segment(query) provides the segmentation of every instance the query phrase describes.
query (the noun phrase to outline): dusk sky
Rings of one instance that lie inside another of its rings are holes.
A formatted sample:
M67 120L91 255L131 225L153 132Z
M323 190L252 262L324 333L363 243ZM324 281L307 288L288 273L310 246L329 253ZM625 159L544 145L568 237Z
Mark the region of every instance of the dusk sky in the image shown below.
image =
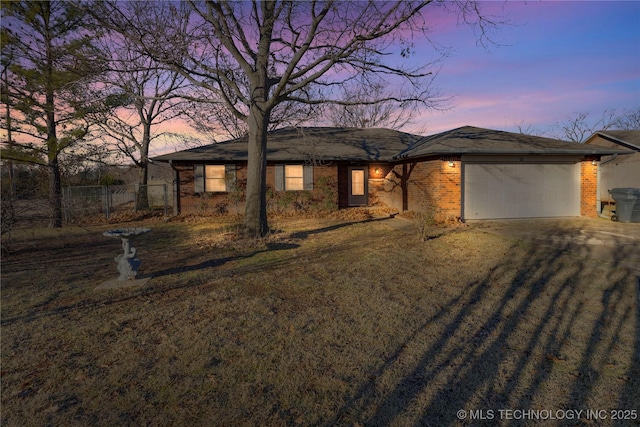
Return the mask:
M640 108L640 1L482 1L482 14L507 22L488 34L494 43L480 46L478 30L464 24L457 25L457 14L440 12L427 18L434 24L430 38L434 42L451 49L451 55L443 61L434 86L443 97L450 98L447 111L427 111L403 131L429 135L468 125L506 131L519 132L519 126L526 132L545 136L562 137L555 125L566 122L579 113L587 113L590 127L601 118L605 110L615 110L617 114ZM434 48L429 44L415 40L416 53L411 59L424 63L435 57ZM181 148L168 140L165 146L152 149L154 155Z
M640 107L640 1L564 1L518 2L482 2L485 14L498 15L511 21L490 34L498 45L491 45L486 49L476 44L477 36L470 27L444 22L438 26L433 35L434 40L455 49L452 56L444 61L435 85L444 96L453 96L451 111L428 113L416 126L426 127L426 134L432 134L465 125L471 125L510 131L518 131L518 123L544 134L557 122L566 121L567 117L579 112L589 112L589 119L596 121L605 109L615 109L619 113Z

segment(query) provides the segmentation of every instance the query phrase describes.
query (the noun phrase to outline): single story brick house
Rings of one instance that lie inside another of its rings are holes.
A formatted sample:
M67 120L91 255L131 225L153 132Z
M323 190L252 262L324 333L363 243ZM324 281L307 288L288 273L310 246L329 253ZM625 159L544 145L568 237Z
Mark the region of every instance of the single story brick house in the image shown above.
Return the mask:
M613 201L608 191L614 188L640 188L640 130L605 130L596 132L584 142L588 144L602 147L629 150L627 154L622 154L616 153L612 155L602 156L599 169L597 199L600 207L599 212L602 212L602 208L607 204L611 204Z
M467 126L427 137L386 129L332 128L326 127L286 128L269 132L267 152L267 185L271 195L295 194L311 200L329 197L337 208L383 204L401 211L424 211L441 220L459 218L463 220L478 219L570 216L596 217L597 166L601 156L628 153L624 150ZM155 161L168 162L174 170L174 210L178 213L194 209L203 197L213 201L240 194L246 181L247 139L241 138L154 157Z

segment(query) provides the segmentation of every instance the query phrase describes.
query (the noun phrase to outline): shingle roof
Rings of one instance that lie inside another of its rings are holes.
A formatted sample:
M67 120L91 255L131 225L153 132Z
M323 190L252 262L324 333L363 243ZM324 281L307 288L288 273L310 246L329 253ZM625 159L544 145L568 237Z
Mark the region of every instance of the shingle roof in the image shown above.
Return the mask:
M543 137L466 126L430 136L424 137L420 142L395 156L396 159L422 157L434 155L490 154L509 154L513 155L540 154L566 155L570 154L581 155L595 154L600 155L611 154L617 150L593 146Z
M388 129L331 128L325 127L286 128L270 132L268 136L267 149L267 161L307 161L311 159L322 161L392 161L438 155L487 154L510 154L514 155L529 154L576 155L604 155L618 153L627 153L627 151L582 144L534 136L466 126L449 131L425 137ZM193 162L216 161L246 161L248 156L247 151L248 140L247 137L162 155L153 159L159 161L186 161Z
M589 144L594 142L598 136L606 139L611 142L640 152L640 130L602 130L595 133L584 142Z
M390 161L393 156L420 140L421 136L388 129L369 129L316 127L294 128L289 127L270 132L268 136L267 147L267 160L272 161L305 161L312 159L323 161L339 160L354 161ZM247 161L247 152L248 138L242 138L213 144L159 156L153 159L159 161Z

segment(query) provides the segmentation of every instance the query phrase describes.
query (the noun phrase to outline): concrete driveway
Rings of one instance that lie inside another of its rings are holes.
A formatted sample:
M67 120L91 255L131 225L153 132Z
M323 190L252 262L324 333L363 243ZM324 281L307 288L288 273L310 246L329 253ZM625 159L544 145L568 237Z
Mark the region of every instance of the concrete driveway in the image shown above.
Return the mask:
M640 272L640 223L627 223L613 222L607 219L569 218L551 218L547 219L524 219L481 221L470 221L469 225L478 229L519 240L547 246L564 251L573 252L580 256L589 257Z

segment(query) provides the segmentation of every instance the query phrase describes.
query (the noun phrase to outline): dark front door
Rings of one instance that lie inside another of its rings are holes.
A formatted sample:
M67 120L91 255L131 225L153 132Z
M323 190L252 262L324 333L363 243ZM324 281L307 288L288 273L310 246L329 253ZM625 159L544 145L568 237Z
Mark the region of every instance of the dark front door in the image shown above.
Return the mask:
M352 166L348 168L348 179L349 187L348 202L349 206L366 206L368 203L368 168L365 166L360 166L358 167Z

